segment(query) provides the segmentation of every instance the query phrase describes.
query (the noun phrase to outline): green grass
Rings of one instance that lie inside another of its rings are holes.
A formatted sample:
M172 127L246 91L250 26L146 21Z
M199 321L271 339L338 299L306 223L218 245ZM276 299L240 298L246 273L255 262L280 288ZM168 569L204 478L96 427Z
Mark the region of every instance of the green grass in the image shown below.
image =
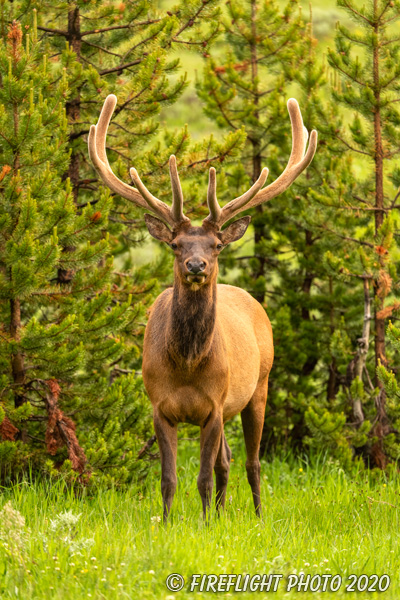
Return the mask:
M191 593L186 590L173 594L166 589L165 580L169 573L181 573L188 582L193 573L273 573L286 575L299 572L340 574L344 582L337 593L286 592L284 578L274 598L339 598L352 596L363 600L379 596L386 600L399 598L399 481L396 477L386 482L380 473L378 482L363 472L351 479L335 465L316 461L312 466L285 460L262 464L262 490L265 517L262 523L255 517L242 459L233 462L225 514L219 520L214 514L208 527L203 523L196 485L198 462L197 456L185 457L178 468L179 478L171 522L165 527L155 519L161 515L158 466L153 469L145 486L133 486L125 491L97 489L79 497L59 483L54 485L22 483L2 492L0 507L7 501L24 516L29 530L20 553L12 543L18 532L8 531L9 552L0 546L0 598L46 599L59 598L65 600L90 597L98 599L131 598L151 599L224 597L237 596L231 593ZM390 574L392 584L385 593L344 593L346 578L351 574ZM62 518L57 528L51 523L66 510L80 516L75 526L68 530L68 518ZM239 598L268 598L266 592L240 593Z

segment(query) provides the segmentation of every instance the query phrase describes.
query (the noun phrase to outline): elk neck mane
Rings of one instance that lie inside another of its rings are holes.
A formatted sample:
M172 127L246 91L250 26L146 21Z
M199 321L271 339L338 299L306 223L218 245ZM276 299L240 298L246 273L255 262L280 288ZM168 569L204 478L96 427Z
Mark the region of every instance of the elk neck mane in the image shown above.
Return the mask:
M173 363L178 364L180 368L185 367L189 369L198 366L205 361L211 352L216 320L216 301L217 291L216 276L207 284L194 291L189 286L182 283L179 278L175 275L171 307L169 332L167 337L168 341L168 354Z

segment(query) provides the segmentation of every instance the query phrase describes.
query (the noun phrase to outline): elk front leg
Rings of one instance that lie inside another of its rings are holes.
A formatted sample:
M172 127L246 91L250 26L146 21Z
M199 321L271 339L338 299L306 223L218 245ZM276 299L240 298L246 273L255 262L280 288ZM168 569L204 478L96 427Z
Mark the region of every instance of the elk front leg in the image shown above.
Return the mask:
M216 476L216 508L218 512L222 506L223 509L225 505L226 492L229 476L231 457L231 451L227 442L224 432L222 432L220 445L214 468Z
M168 517L175 492L177 483L176 468L177 444L177 425L171 424L160 412L155 411L153 417L155 431L159 446L161 458L161 468L162 472L161 481L161 487L163 502L163 516L165 522Z
M223 433L223 423L221 413L211 415L205 426L202 426L200 440L201 447L200 464L200 470L197 482L198 488L202 501L204 519L207 519L207 510L210 508L213 488L213 471L221 441L221 437Z
M262 517L261 505L260 484L260 468L259 451L264 420L268 385L268 378L265 382L259 383L249 403L241 413L242 424L244 435L247 455L246 466L247 476L252 492L254 504L257 516Z

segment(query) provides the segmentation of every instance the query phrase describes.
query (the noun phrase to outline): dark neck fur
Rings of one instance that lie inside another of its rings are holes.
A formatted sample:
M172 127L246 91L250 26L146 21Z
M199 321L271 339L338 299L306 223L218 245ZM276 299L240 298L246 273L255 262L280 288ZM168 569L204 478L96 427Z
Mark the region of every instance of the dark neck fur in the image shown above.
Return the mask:
M202 286L196 291L191 290L189 286L182 283L179 278L175 277L172 302L169 338L169 353L172 360L182 366L191 367L199 365L208 355L211 349L215 325L216 313L216 277L208 284Z

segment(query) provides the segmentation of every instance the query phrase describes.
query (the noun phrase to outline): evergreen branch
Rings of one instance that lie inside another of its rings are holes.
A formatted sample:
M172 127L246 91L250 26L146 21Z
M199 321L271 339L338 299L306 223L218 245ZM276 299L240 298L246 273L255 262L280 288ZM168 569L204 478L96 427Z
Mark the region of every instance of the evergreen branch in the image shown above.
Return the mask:
M87 129L83 130L81 130L77 132L71 132L69 135L69 140L72 141L84 135L89 133L89 130Z
M390 206L391 210L392 209L395 207L396 202L398 199L400 195L400 189L396 194Z
M347 29L345 32L341 29L341 33L350 41L355 43L356 44L362 45L366 47L369 47L368 43L356 38L351 37L351 36Z
M203 0L202 3L196 13L189 18L189 19L181 28L175 35L175 37L179 37L180 34L188 28L193 26L195 21L197 18L206 7L212 0Z
M383 47L392 43L396 43L400 41L400 37L396 38L393 38L388 40L384 42L381 42L381 47Z
M67 263L69 266L72 262L74 264L78 264L82 262L83 261L87 260L87 256L88 256L86 252L86 256L82 258L75 259L69 258L61 264L63 264ZM104 248L100 248L98 251L89 256L89 258L93 259L95 257L102 254L104 255ZM85 227L78 231L78 234L80 230L81 231L85 230L88 227ZM94 225L94 223L91 223L87 226Z
M133 61L129 63L124 64L117 67L106 69L99 71L99 75L101 76L116 72L122 72L123 70L128 68L142 63L144 58L140 58ZM147 53L143 53L143 57L147 56Z
M358 239L342 235L335 231L328 228L326 224L321 224L320 227L330 233L346 241L350 241L373 249L375 248L374 244Z
M82 40L82 42L89 46L96 48L108 54L121 58L121 55L108 50L104 48L99 45L93 43L86 40Z
M236 127L230 119L225 113L224 106L223 108L222 102L220 102L216 93L214 89L213 89L211 93L211 94L215 99L217 103L219 109L223 117L229 126L236 131L237 129L238 131L238 127Z
M357 195L353 194L352 193L352 197L356 200L364 204L368 204L368 202L362 198ZM334 189L333 187L332 185L332 189Z
M94 205L98 203L100 201L97 199L86 202L75 205L79 208L83 208L89 205ZM99 179L95 178L97 179L89 179L81 180L78 182L78 186L82 186L85 184L93 183L97 183Z
M131 159L123 154L123 153L115 148L114 148L107 146L106 145L106 149L116 153L118 155L122 157L125 161L129 163ZM111 138L110 134L109 135Z
M135 27L140 27L156 23L163 19L150 19L150 20L134 23L130 23L126 25L120 25L112 26L100 29L96 29L82 32L80 37L85 37L85 36L103 33L110 31L115 30L131 29Z
M217 156L211 157L212 158L207 157L203 159L198 160L188 164L186 168L189 169L194 167L197 165L210 162L217 160L220 160L220 156L216 155Z
M247 93L250 93L251 95L260 97L266 93L268 92L261 93L258 93L258 92L248 88L241 84L236 80L234 81L235 85ZM231 86L229 83L224 80L220 72L218 71L219 72L214 71L214 73L219 80L229 89ZM273 89L269 90L273 92Z
M384 89L390 86L391 83L399 78L399 73L395 73L392 78L384 83L384 85L381 84L381 89Z
M149 86L145 87L143 87L136 95L132 96L128 95L127 100L123 103L116 107L115 113L115 117L116 116L123 110L128 107L129 104L133 101L138 99L143 93L149 89ZM163 102L172 98L165 95L167 97L163 98ZM153 69L153 71L152 75L155 75L156 69L156 64ZM122 127L122 126L114 122L115 125ZM128 110L130 110L129 107Z
M334 136L339 140L347 147L351 150L357 153L359 153L363 155L365 155L372 158L373 155L367 152L363 151L360 150L353 147L349 144L343 139L340 136L336 135Z
M275 89L276 88L271 88L263 92L259 92L258 95L259 99L260 98L268 94L272 93Z
M276 55L277 54L285 47L289 44L290 40L288 38L282 45L277 48L272 52L256 59L256 61L257 63Z
M345 210L362 211L362 212L369 211L389 212L389 209L385 208L367 207L363 207L343 206L338 206L337 209L341 210Z
M53 29L41 26L37 26L37 29L43 31L47 33L51 33L53 35L60 35L64 37L69 37L69 32L64 30L57 29Z
M98 71L98 69L94 63L93 63L87 58L82 55L80 55L80 59L82 60L89 65L94 69L97 71Z
M386 19L384 22L385 25L393 21L398 19L399 17L399 13L396 13L394 16L389 19Z
M10 147L14 150L13 144L11 142L2 132L0 129L0 136L8 143Z
M197 161L195 161L187 165L187 169L191 168L197 165L197 164L201 164L206 162L210 162L218 160L218 161L222 162L226 156L228 156L230 151L235 148L235 142L233 141L231 145L222 154L209 158L201 159Z
M125 58L140 46L154 39L158 36L160 32L159 31L155 31L154 33L147 38L142 39L142 40L133 46L123 55L122 60L125 60ZM144 57L148 55L148 53L144 53Z
M31 292L30 296L46 296L56 300L60 297L73 295L74 294L79 294L88 290L92 290L94 285L90 284L90 285L84 287L77 290L76 289L66 290L57 290L46 292L47 291L35 292ZM72 262L77 262L76 260ZM104 290L99 290L102 291Z
M366 84L360 81L354 77L352 76L346 71L339 66L337 62L333 60L334 65L337 70L354 82L363 87L366 87Z
M54 249L50 246L49 250L46 256L43 258L42 263L37 265L37 270L36 268L35 273L37 273L42 266L46 263L47 259L51 256L53 250Z
M115 218L110 216L108 220L112 222L113 222L125 225L137 225L141 223L142 223L142 219L138 220L132 220L126 219L124 220Z
M399 154L400 150L400 147L399 147L394 150L390 152L384 153L384 158L391 158L396 155Z
M179 40L175 38L172 38L172 40L175 44L176 43L187 45L193 45L200 46L198 45L204 46L204 42L203 40L196 42L193 41Z
M387 0L386 4L383 9L381 13L378 17L378 21L382 21L381 20L387 10L391 5L392 4L392 0Z
M175 154L179 155L179 153L182 147L184 142L187 138L187 134L181 138L179 145L175 148ZM159 163L158 167L159 169L163 169L168 163L169 161L169 157L168 159L164 161L161 165ZM149 176L153 175L156 171L153 170L144 174L146 177Z
M132 137L148 136L148 132L146 131L142 132L138 131L131 131L129 130L121 124L115 121L114 122L114 127L115 125L118 129L119 128ZM142 92L144 91L143 89Z
M354 14L362 19L366 22L372 27L374 24L372 21L358 11L347 2L347 0L341 0L341 1L340 5L344 6L346 8Z
M372 383L368 370L366 365L364 365L364 372L366 376L367 380L369 386L371 391L373 391L375 389Z

